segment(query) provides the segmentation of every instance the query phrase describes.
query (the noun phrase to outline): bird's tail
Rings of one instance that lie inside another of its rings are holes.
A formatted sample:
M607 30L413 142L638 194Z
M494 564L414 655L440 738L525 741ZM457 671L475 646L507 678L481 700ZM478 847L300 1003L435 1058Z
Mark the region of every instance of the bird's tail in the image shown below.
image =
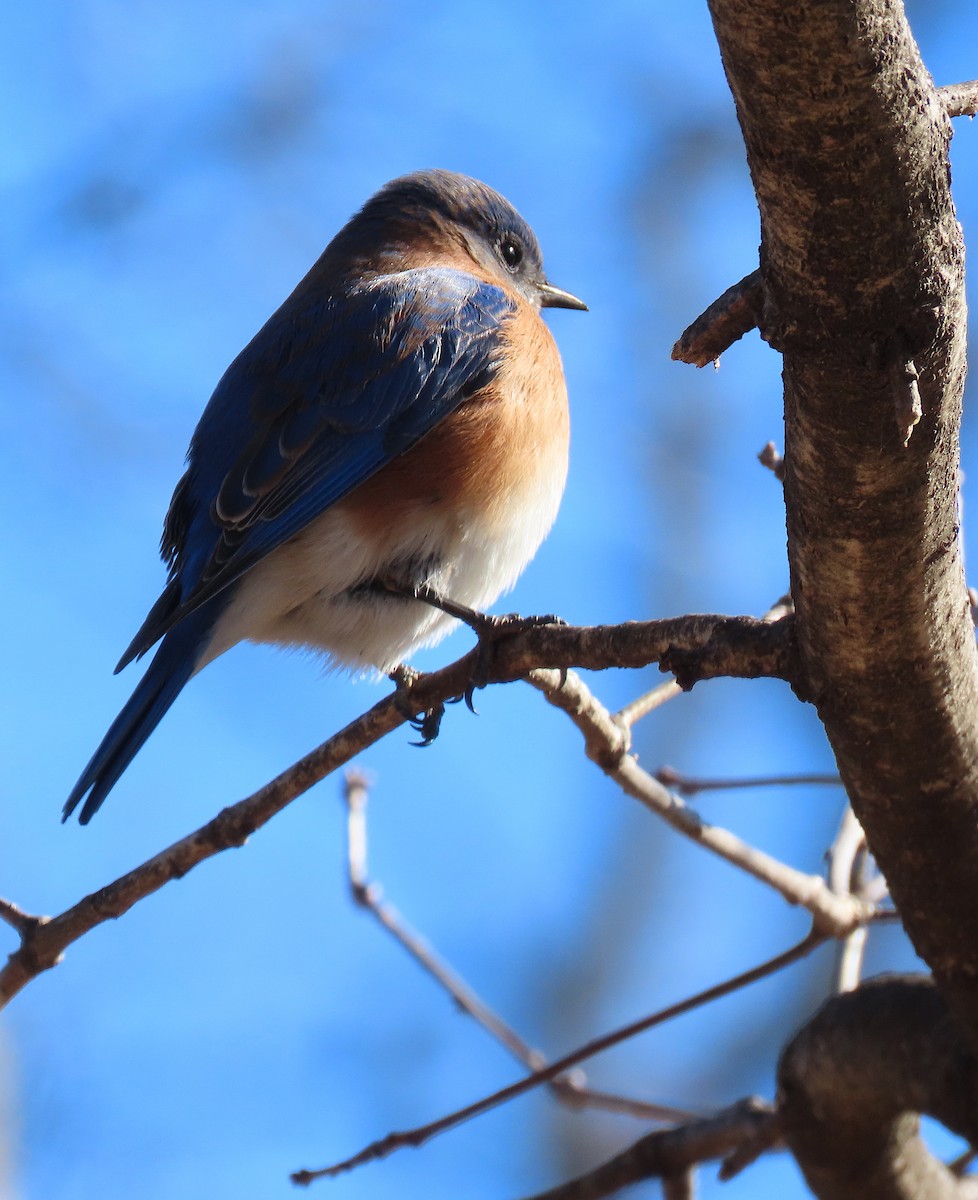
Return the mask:
M87 824L195 671L213 627L215 605L211 603L188 615L166 635L134 692L111 726L72 790L63 808L62 821L66 821L87 793L79 818L81 825Z

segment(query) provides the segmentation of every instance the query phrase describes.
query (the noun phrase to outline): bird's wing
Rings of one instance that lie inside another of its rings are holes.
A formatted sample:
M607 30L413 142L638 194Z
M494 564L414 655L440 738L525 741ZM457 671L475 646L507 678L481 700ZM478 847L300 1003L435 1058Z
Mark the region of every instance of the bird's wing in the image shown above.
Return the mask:
M283 306L230 366L218 386L193 436L186 473L176 488L164 529L162 551L171 568L171 581L129 647L117 670L152 646L173 625L237 579L252 566L419 439L469 397L490 383L500 365L502 324L516 306L503 290L458 270L426 268L380 277L339 298Z

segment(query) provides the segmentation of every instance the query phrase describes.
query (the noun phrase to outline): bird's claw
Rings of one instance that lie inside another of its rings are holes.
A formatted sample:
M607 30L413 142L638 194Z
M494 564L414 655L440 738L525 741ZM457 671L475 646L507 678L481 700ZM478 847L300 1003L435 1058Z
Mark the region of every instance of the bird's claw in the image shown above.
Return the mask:
M429 709L419 710L411 699L412 688L421 676L421 672L401 663L391 671L388 676L395 685L395 702L413 730L420 735L421 741L409 743L414 746L425 747L429 746L437 739L445 709L444 703L440 703Z
M447 701L452 704L463 700L471 713L478 715L474 702L474 691L486 686L490 679L495 652L500 642L510 639L529 629L547 626L564 626L566 621L554 614L524 616L516 613L497 615L487 614L449 600L425 585L416 588L391 580L384 580L384 586L395 594L406 595L437 608L467 625L477 637L476 659L468 685L462 694ZM410 701L410 691L420 674L412 668L402 665L389 674L396 685L402 710L422 740L412 744L427 747L437 738L445 710L444 704L420 712Z
M438 737L445 710L444 704L440 703L430 709L416 714L408 721L412 729L420 736L421 740L409 743L413 746L422 748L430 746Z

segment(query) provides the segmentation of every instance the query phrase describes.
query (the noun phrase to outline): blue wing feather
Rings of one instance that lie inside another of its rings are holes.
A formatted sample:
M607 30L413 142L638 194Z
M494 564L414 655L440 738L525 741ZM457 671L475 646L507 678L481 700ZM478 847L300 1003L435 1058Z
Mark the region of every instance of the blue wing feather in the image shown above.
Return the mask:
M395 457L407 450L460 404L491 381L500 364L502 325L516 306L503 290L456 269L424 268L373 279L337 300L313 296L297 317L292 304L287 317L279 310L231 365L212 396L192 439L187 472L177 488L164 530L163 552L171 566L171 581L129 647L117 670L142 654L165 633Z

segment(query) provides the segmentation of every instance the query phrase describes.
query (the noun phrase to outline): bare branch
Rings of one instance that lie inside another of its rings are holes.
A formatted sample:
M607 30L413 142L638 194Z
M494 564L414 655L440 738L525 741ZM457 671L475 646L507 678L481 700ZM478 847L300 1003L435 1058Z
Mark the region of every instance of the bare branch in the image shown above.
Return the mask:
M664 785L674 788L680 795L687 797L706 791L762 788L767 787L824 786L841 787L841 781L838 775L816 773L806 774L726 778L700 778L684 775L671 766L665 765L656 770L654 777Z
M865 952L868 939L868 926L863 926L854 930L841 941L836 970L835 990L840 993L852 991L859 985L862 974Z
M284 807L362 749L407 720L393 696L382 701L251 796L222 811L216 818L118 879L86 897L60 915L21 930L21 946L8 959L0 974L0 1001L5 1004L39 973L56 965L66 947L93 928L128 911L135 903L219 852L243 845L250 835Z
M698 645L672 645L659 658L660 668L672 672L682 689L689 690L699 681L719 677L764 678L791 679L793 616L787 616L777 620L752 622L738 626L729 624L716 628L709 638Z
M929 1153L919 1134L918 1113L927 1113L972 1143L978 1138L978 1113L974 1101L978 1084L978 1064L951 1019L943 999L928 977L893 977L878 979L829 1000L784 1050L778 1070L780 1106L784 1135L815 1195L840 1200L973 1200L978 1193L978 1180L958 1178Z
M670 700L682 694L682 689L676 681L669 680L634 700L624 707L616 714L616 718L621 724L630 728L638 721Z
M31 917L5 901L0 916L20 932L21 944L0 971L0 1008L34 977L57 964L68 946L97 925L125 914L132 905L219 852L244 845L246 839L295 798L409 719L412 712L425 712L466 691L478 660L475 650L442 670L412 679L251 796L223 810L215 819L54 918ZM770 636L770 626L752 619L697 616L653 622L594 627L546 626L528 629L495 647L489 682L505 682L520 678L540 663L602 667L650 665L677 648L701 649L709 661L711 647L741 674L761 669L760 657L771 666L770 652L751 649L755 634L763 644ZM779 664L787 671L787 656ZM742 648L739 662L734 646Z
M776 615L767 614L762 618L695 614L644 622L633 621L617 625L577 627L554 622L524 627L494 644L486 683L508 682L525 677L534 667L578 668L600 670L611 668L638 668L658 663L663 671L673 671L672 661L684 661L688 687L699 680L724 676L739 678L778 678L793 682L792 620L779 609ZM479 664L476 650L448 668L403 684L401 693L422 707L461 694L471 685L474 668Z
M539 669L530 674L529 682L543 692L549 702L568 714L584 737L586 754L617 784L679 832L778 891L790 903L805 907L812 915L817 928L831 937L844 936L869 918L873 909L858 899L833 895L821 878L800 872L763 853L719 826L709 824L647 772L629 752L630 734L598 701L575 673Z
M378 884L368 882L366 864L367 845L366 824L366 808L368 796L365 778L361 772L351 771L346 776L344 795L347 807L349 881L352 895L356 903L371 915L448 994L456 1005L484 1028L528 1068L536 1069L545 1064L544 1056L530 1046L479 997L436 953L426 940L409 927L396 908L382 899L382 889Z
M716 365L721 354L743 336L758 325L763 308L764 298L761 271L755 270L727 290L702 313L683 333L672 349L671 359L700 367L712 362Z
M836 895L848 895L854 892L854 877L857 858L865 843L865 833L848 804L844 812L834 841L827 855L828 870L827 874L829 887Z
M32 934L38 926L45 923L47 918L34 916L23 911L18 906L0 897L0 919L13 928L24 938Z
M835 839L828 855L828 885L835 894L861 896L857 880L858 862L865 849L865 834L850 806L847 804ZM869 928L865 925L851 931L842 941L839 950L836 971L836 992L853 991L859 984Z
M809 954L825 941L825 936L813 930L801 941L782 953L740 974L684 1000L592 1041L541 1070L472 1104L428 1124L408 1131L394 1132L368 1146L353 1156L327 1167L314 1170L303 1169L292 1174L292 1181L305 1186L320 1178L332 1177L387 1156L400 1148L420 1146L432 1138L557 1077L579 1063L639 1034L738 990L779 971Z
M457 1007L471 1017L529 1070L538 1071L548 1066L546 1057L526 1042L437 954L429 943L409 926L394 906L383 901L381 885L368 881L366 811L368 796L367 780L362 772L350 770L345 777L344 794L347 810L349 883L355 903L373 916L427 974L443 988ZM673 1122L691 1117L690 1111L591 1090L582 1071L574 1071L554 1078L550 1083L551 1089L561 1101L575 1108L593 1107L649 1120Z
M944 86L937 89L937 93L949 117L967 116L974 117L978 112L978 79Z
M530 1200L600 1200L630 1185L652 1178L675 1182L676 1189L686 1185L687 1191L677 1190L670 1194L677 1196L689 1195L688 1180L690 1169L700 1164L736 1153L744 1143L754 1141L761 1130L768 1131L776 1125L776 1119L771 1106L755 1098L747 1098L711 1116L676 1128L656 1131L641 1139L622 1153L575 1180L534 1196Z

